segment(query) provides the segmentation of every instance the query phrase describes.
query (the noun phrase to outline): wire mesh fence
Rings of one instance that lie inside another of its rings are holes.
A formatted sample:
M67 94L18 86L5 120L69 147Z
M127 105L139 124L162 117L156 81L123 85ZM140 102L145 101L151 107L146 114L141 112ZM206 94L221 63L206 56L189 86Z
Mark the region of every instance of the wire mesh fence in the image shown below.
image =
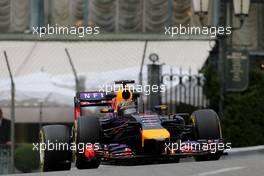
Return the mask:
M26 122L37 123L40 121L45 122L72 122L73 98L75 94L75 81L69 61L65 52L65 48L67 48L72 58L72 60L82 84L83 90L99 90L101 86L111 84L117 80L135 80L138 84L139 71L143 53L145 41L140 40L128 41L108 40L102 41L97 41L88 42L86 41L73 42L37 41L1 41L0 43L3 49L7 51L11 69L15 78L16 90L16 121L22 123ZM168 87L168 91L174 91L172 94L163 95L163 103L166 98L170 101L182 102L186 98L184 92L178 94L186 88L183 87L189 86L186 75L182 76L184 80L180 86L175 90L176 83L179 82L179 78L173 76L172 87L169 86L170 84L165 75L170 73L171 65L173 68L173 74L178 73L179 67L182 66L182 74L187 74L189 68L192 68L192 87L198 87L196 91L191 93L191 98L195 97L199 94L199 102L202 94L202 90L198 91L201 86L193 82L197 81L195 76L203 64L211 47L208 41L173 41L167 40L153 41L149 40L146 55L143 72L143 84L147 84L147 65L151 63L148 58L151 53L158 53L160 60L160 64L165 63L163 67L164 82ZM0 106L4 111L4 115L8 118L10 110L10 80L8 76L8 72L3 59L1 59L0 72ZM194 99L191 104L195 106L201 104L200 102L193 103ZM188 89L186 89L187 99L190 98ZM42 113L39 112L42 108ZM174 94L177 90L177 94Z
M6 145L0 144L0 174L9 174L11 170L10 165L11 157L10 146Z

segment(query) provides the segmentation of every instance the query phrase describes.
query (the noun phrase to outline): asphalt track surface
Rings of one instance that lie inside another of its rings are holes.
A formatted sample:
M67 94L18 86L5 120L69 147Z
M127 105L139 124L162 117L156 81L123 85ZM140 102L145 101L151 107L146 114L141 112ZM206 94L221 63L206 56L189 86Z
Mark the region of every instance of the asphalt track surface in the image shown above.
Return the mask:
M180 163L154 164L134 165L130 166L118 165L101 165L98 169L86 170L80 170L73 168L69 171L52 172L42 173L22 174L20 175L35 176L43 175L52 176L103 176L264 176L264 151L249 154L237 155L232 155L224 156L218 161L199 162L195 162L192 158L188 158L182 159Z

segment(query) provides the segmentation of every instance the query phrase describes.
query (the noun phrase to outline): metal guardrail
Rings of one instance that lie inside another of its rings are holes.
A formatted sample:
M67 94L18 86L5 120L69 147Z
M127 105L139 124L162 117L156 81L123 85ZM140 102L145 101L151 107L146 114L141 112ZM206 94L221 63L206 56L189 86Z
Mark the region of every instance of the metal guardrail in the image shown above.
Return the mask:
M9 145L4 145L0 144L0 175L3 174L9 174L11 170L10 164L11 160L11 149Z

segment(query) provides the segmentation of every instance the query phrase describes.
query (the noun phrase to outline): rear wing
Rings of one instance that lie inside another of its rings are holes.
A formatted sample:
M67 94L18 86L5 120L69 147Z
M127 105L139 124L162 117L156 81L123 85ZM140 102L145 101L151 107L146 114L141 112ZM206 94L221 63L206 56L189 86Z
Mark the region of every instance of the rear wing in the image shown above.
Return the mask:
M91 91L89 92L78 92L74 98L74 118L75 120L82 115L82 111L81 108L84 107L101 106L110 106L112 103L112 98L105 96L107 95L106 92L95 91Z
M92 91L88 92L79 92L76 94L75 101L75 106L78 105L81 107L94 106L107 106L111 105L112 101L113 100L105 95L107 95L106 92L96 91Z

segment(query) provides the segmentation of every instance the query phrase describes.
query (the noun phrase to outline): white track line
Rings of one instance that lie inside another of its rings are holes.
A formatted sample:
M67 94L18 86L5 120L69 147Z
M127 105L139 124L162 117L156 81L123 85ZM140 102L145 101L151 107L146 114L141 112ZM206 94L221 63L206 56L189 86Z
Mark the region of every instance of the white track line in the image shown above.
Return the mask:
M233 167L229 168L226 168L212 171L201 173L200 173L194 176L204 176L213 175L225 172L231 172L229 171L239 170L244 168L246 167Z

